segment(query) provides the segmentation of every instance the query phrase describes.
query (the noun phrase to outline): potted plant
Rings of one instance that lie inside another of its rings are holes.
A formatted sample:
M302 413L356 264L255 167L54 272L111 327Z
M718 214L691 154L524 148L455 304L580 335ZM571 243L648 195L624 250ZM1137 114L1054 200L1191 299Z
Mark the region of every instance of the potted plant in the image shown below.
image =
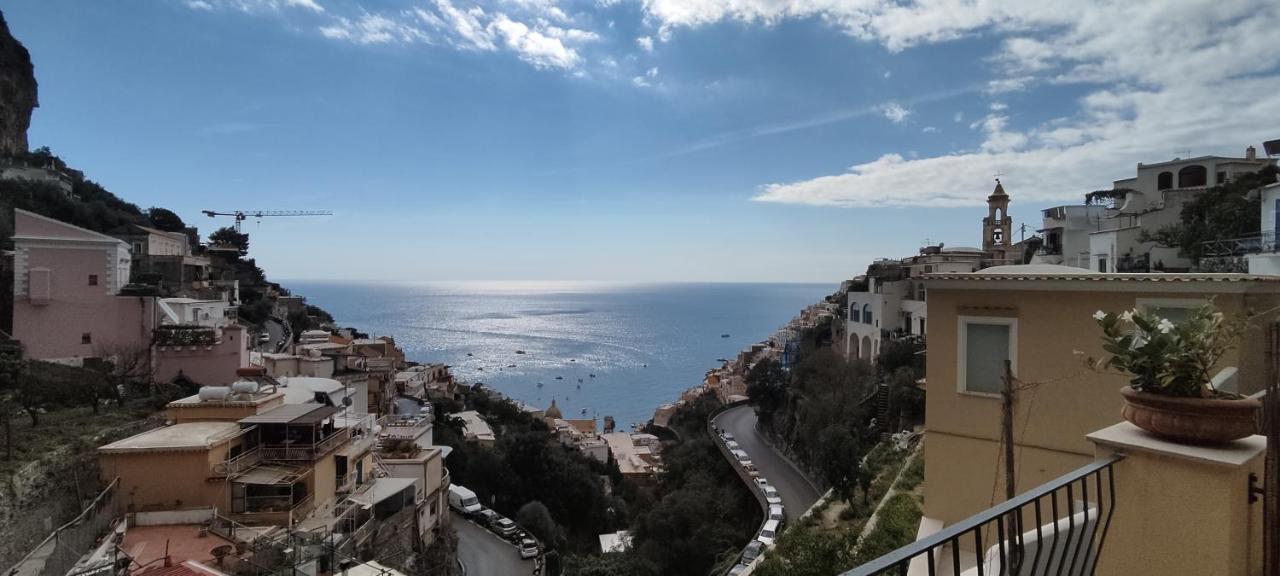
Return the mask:
M1103 330L1103 348L1111 357L1101 360L1089 359L1095 370L1115 369L1129 377L1129 385L1121 389L1124 400L1122 415L1129 422L1160 437L1183 443L1208 444L1228 442L1256 434L1261 403L1257 400L1216 389L1212 381L1213 372L1222 356L1237 345L1244 331L1244 319L1229 319L1206 304L1193 312L1186 320L1177 323L1144 310L1136 309L1117 314L1099 311L1093 316Z

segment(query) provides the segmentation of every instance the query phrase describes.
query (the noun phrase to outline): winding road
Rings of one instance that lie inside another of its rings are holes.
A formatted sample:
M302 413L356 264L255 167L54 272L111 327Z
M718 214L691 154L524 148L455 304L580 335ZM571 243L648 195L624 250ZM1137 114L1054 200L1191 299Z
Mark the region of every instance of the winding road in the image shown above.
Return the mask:
M518 550L512 545L485 529L456 515L453 521L458 537L458 555L466 568L467 576L528 576L532 573L534 561L521 559Z
M753 406L742 405L726 410L715 418L714 425L733 434L741 449L745 451L762 476L768 480L777 490L785 508L785 515L788 522L795 521L817 501L820 495L814 485L788 460L772 448L758 432L756 427L757 419Z

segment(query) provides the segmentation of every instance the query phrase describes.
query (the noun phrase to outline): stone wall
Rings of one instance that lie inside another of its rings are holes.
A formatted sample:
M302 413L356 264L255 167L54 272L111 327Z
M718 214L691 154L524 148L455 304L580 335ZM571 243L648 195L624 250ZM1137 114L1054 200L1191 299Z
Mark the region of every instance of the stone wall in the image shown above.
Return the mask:
M11 35L2 13L0 13L0 156L10 156L28 151L27 131L29 127L33 109L38 106L37 85L29 53L21 43Z

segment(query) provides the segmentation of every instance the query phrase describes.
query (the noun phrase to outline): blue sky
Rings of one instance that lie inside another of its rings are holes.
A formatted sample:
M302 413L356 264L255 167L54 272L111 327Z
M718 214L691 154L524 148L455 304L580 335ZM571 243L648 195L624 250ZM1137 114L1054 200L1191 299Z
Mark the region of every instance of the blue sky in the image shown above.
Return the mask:
M1183 152L1236 154L1271 137L1280 108L1280 57L1265 40L1280 24L1280 7L1261 1L1184 2L1162 7L1085 2L971 2L964 0L735 0L372 0L358 4L333 0L156 0L144 2L20 1L0 1L12 31L34 55L41 100L30 133L32 146L46 145L124 198L143 206L167 206L206 232L221 224L199 214L201 209L326 209L333 217L247 221L254 255L275 278L432 280L835 281L855 275L874 258L910 255L926 238L958 246L978 243L984 199L998 170L1014 200L1012 215L1035 228L1040 208L1070 202L1133 173L1134 163L1165 161Z

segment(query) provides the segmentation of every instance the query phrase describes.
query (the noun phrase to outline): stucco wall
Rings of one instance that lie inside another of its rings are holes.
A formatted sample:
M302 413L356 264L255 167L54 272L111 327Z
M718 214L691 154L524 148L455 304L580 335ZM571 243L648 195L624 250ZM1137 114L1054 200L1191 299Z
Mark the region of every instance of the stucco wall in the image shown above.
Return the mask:
M1014 415L1021 491L1067 472L1090 460L1094 449L1084 435L1120 421L1121 398L1117 390L1126 384L1125 377L1090 371L1075 351L1094 357L1102 357L1100 330L1091 316L1098 309L1117 312L1133 308L1140 298L1204 299L1212 293L1166 293L1037 291L1000 289L994 285L985 290L952 290L931 284L929 302L926 413L926 516L950 523L989 507L992 493L1003 494L1003 473L994 466L1000 432L1000 398L962 393L957 390L958 315L1017 318L1017 345L1016 376L1030 388L1020 392ZM1253 325L1242 341L1239 352L1227 355L1220 366L1237 365L1243 392L1262 388L1264 339L1260 325ZM1259 311L1276 305L1275 295L1217 294L1215 305L1227 314L1239 313L1245 306ZM1205 290L1218 290L1220 285L1204 283Z
M247 330L237 325L223 328L221 341L211 346L167 347L158 347L154 354L155 364L155 379L162 382L171 380L180 373L195 382L205 385L228 385L237 379L236 369L248 366L249 354L246 339Z
M213 462L225 459L225 445L212 451L152 452L121 454L101 454L99 460L104 481L118 476L120 480L120 504L128 511L158 510L209 507L226 508L229 496L226 481L210 479Z

